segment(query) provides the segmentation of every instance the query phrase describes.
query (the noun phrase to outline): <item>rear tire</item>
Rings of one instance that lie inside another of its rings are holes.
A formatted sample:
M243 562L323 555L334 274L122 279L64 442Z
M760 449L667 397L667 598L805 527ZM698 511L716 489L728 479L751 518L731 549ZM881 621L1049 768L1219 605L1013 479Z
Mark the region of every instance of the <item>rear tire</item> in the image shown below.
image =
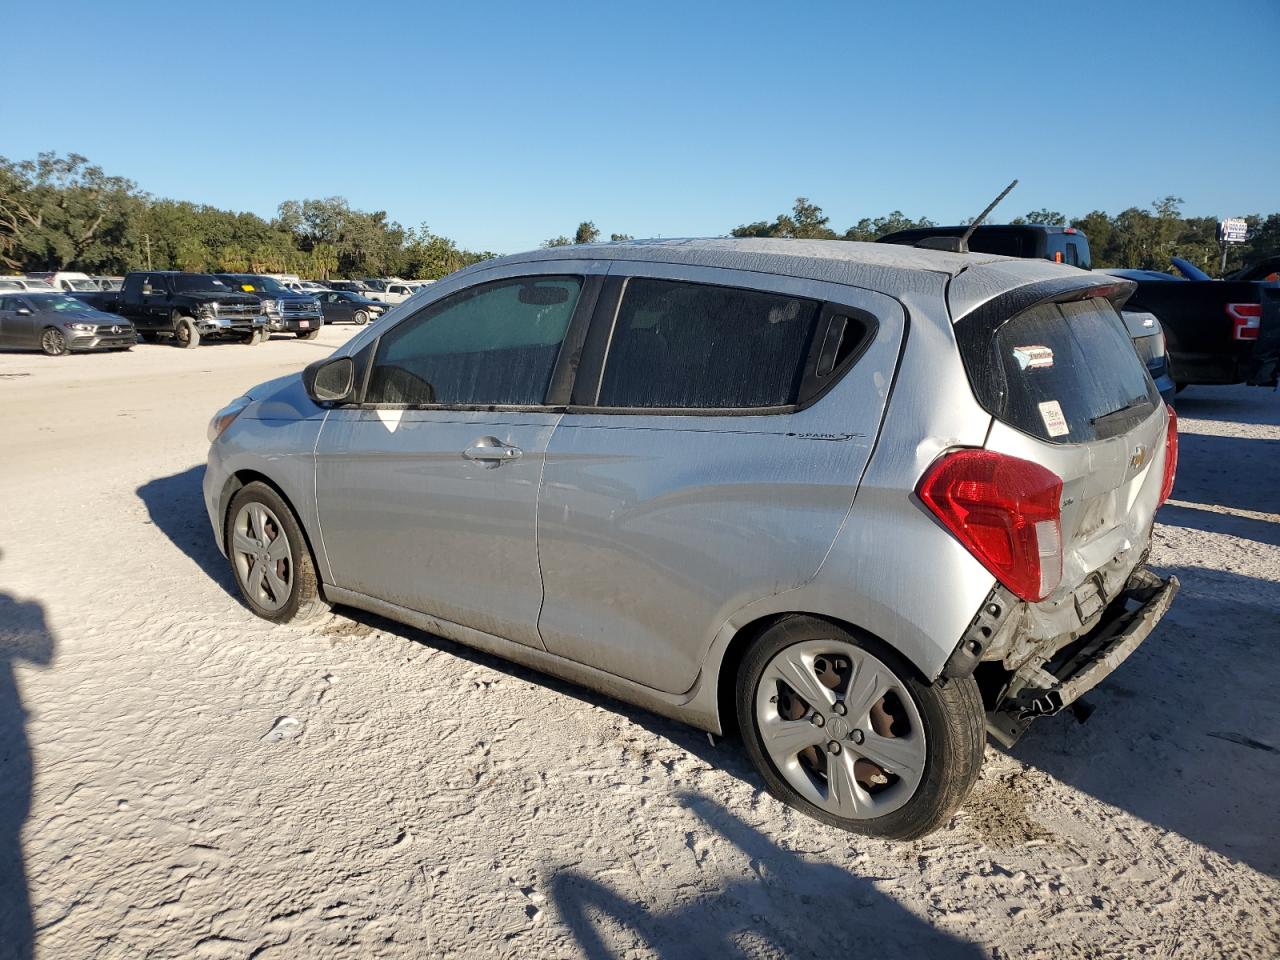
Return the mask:
M201 335L193 320L189 317L182 316L174 323L175 343L180 347L188 349L199 347L201 340Z
M66 339L61 331L53 327L49 327L42 331L40 342L42 352L49 356L65 356L69 351Z
M326 611L329 607L320 596L314 561L298 520L280 495L267 484L255 481L240 489L232 499L225 516L224 541L234 577L246 604L256 616L278 623L309 620Z
M299 340L314 340L319 337L320 329L314 329L316 330L300 331L295 334Z
M793 616L780 621L755 640L742 661L736 680L736 714L748 754L773 796L825 823L865 835L907 840L922 836L947 823L971 790L980 772L985 744L985 714L977 684L971 677L926 683L901 655L875 638L810 616Z

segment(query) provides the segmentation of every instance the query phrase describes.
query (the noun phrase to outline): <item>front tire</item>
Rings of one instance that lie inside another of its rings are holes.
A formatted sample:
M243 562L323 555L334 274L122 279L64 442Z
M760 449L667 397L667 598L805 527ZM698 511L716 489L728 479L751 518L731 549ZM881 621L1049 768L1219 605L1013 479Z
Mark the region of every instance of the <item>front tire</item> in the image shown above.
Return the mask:
M937 829L955 813L975 783L981 767L985 741L985 717L979 690L971 677L927 684L900 655L873 637L813 617L795 616L780 621L757 638L743 659L737 676L736 713L748 755L774 796L821 821L853 832L893 839L914 839Z
M42 332L40 342L42 352L49 356L59 356L66 355L69 351L66 339L61 331L53 327L49 327Z
M290 508L275 490L262 482L252 482L238 491L228 507L224 535L227 553L237 585L246 604L258 617L279 623L308 620L328 608L320 596L314 562L299 523Z
M174 327L175 341L179 347L189 349L199 347L201 340L201 335L193 320L189 317L178 317Z
M364 325L368 323L369 319L369 313L365 310L357 310L353 315L353 320L356 325Z

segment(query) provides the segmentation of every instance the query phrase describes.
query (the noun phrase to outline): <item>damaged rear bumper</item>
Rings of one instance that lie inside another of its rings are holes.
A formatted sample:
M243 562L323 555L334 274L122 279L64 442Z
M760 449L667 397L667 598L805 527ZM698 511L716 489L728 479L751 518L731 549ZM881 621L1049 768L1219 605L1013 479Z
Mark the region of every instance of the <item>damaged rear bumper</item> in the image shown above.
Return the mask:
M1055 714L1074 703L1118 668L1150 634L1169 608L1179 588L1176 576L1164 580L1143 566L1132 574L1123 591L1108 607L1097 624L1086 634L1065 647L1021 683L1012 684L987 714L987 729L991 736L1006 747L1013 746L1034 718Z

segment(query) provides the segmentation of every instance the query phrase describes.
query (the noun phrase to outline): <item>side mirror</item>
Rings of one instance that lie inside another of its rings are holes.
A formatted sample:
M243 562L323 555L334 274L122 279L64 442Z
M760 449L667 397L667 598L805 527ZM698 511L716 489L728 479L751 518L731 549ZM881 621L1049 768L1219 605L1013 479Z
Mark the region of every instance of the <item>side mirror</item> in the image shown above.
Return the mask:
M351 357L343 356L334 358L326 358L308 365L303 371L302 378L304 387L308 395L315 403L323 405L333 405L354 401L355 375L355 363Z
M33 313L30 308L23 306L19 306L15 312L17 316L29 316Z

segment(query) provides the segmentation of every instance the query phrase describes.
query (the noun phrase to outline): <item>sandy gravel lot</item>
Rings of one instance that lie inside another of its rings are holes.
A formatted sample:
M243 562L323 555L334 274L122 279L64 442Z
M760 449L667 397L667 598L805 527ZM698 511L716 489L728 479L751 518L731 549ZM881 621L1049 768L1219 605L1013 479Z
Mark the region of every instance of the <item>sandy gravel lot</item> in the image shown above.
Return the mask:
M242 608L208 530L200 493L209 414L253 383L302 367L353 332L329 327L316 344L278 338L266 346L139 347L130 354L60 358L0 353L0 957L26 955L32 935L38 958L533 957L1269 957L1280 949L1280 395L1246 388L1192 389L1182 399L1183 464L1173 502L1162 511L1152 562L1182 577L1183 591L1161 628L1095 697L1098 711L1083 728L1065 717L1040 722L1012 752L989 746L984 777L966 807L946 829L915 844L884 844L824 828L768 798L734 742L710 746L705 735L406 628L344 610L306 629L268 626Z

